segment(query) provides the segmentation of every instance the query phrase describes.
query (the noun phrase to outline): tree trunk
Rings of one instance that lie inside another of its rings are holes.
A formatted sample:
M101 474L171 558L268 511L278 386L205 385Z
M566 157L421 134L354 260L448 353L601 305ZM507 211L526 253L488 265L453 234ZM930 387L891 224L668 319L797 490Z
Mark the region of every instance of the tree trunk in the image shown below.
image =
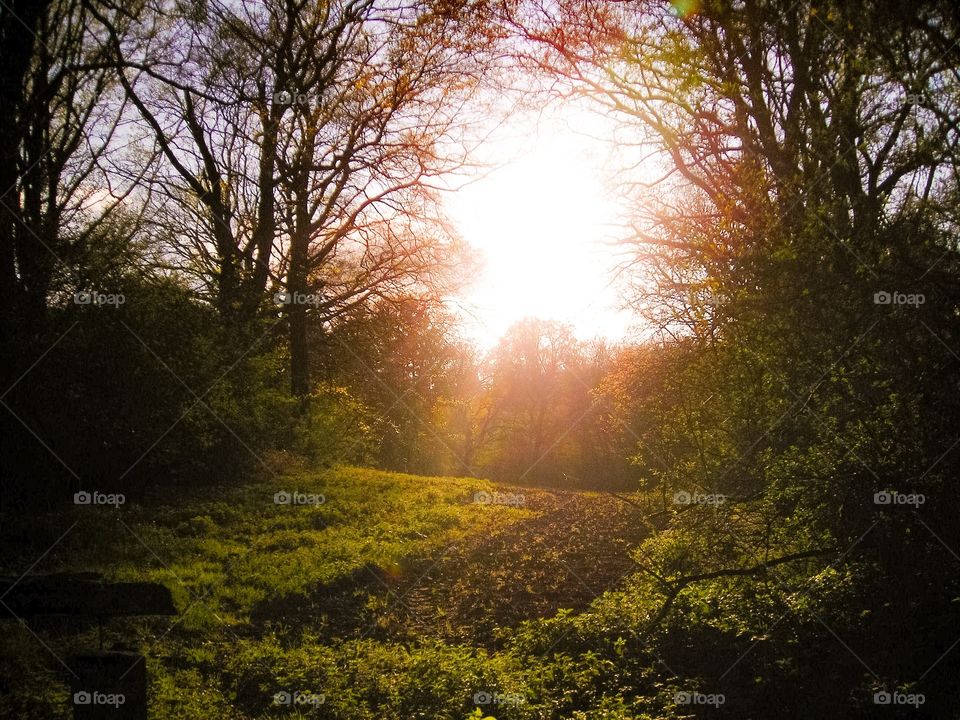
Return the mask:
M23 129L19 119L25 77L29 69L34 47L34 28L50 4L49 0L41 0L33 2L10 2L0 6L0 103L3 109L0 113L0 187L0 286L0 332L4 339L0 344L11 350L16 344L14 339L27 324L23 321L21 288L17 275L18 262L15 249L20 203L17 197ZM5 381L15 376L13 360L5 350L0 361L0 376ZM31 315L37 314L34 306Z
M307 332L307 307L306 298L308 290L307 276L308 272L309 235L306 231L305 195L298 204L297 214L298 218L291 242L291 253L287 287L289 295L287 307L289 334L291 391L294 397L303 398L310 392L310 363Z

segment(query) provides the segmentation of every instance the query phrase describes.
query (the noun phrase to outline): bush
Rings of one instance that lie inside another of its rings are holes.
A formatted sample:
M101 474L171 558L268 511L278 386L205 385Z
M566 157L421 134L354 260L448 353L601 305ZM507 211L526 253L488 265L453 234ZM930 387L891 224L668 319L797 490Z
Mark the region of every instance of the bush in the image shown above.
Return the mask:
M292 450L307 458L312 465L329 465L339 463L364 465L371 463L376 454L378 441L377 421L372 411L349 392L346 388L321 383L306 400L306 408L294 422Z

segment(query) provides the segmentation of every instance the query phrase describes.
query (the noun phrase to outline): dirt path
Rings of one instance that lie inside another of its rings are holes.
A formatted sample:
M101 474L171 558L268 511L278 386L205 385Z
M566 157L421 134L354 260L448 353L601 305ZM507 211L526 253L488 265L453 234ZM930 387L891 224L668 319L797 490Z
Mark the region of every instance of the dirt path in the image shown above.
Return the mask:
M495 628L515 626L524 620L552 615L562 608L581 610L606 590L614 588L636 567L628 552L650 534L641 509L608 494L501 488L502 492L521 493L532 516L504 525L491 525L487 533L475 535L433 557L413 560L400 570L389 571L369 564L308 594L271 598L255 607L251 617L255 626L278 621L289 628L299 626L289 618L311 618L307 625L330 637L373 637L398 640L430 637L491 648L496 647Z
M394 604L384 619L391 629L487 646L494 645L493 630L498 626L514 626L523 620L553 615L559 608L583 609L597 596L617 585L635 567L627 552L650 534L641 510L611 495L517 490L525 495L528 507L539 514L503 527L491 528L490 534L472 539L400 580L387 578Z

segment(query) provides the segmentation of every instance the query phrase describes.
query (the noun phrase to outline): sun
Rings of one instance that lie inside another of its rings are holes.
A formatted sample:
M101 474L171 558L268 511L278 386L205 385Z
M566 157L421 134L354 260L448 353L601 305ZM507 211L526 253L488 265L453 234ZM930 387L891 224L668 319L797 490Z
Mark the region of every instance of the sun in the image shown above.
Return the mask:
M486 149L499 165L482 179L457 191L448 211L461 235L481 255L482 271L462 297L467 333L482 347L491 347L511 324L529 315L571 323L579 337L622 337L628 322L612 279L618 261L612 246L621 214L620 206L610 189L609 166L610 144L597 134L602 129L590 114L568 112L545 118L519 120L511 129L510 138Z

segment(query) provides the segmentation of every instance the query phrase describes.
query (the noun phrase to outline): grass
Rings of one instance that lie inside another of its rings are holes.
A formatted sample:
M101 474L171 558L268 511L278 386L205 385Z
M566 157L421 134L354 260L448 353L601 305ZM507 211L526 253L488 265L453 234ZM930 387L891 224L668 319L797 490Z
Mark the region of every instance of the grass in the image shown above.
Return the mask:
M46 551L59 534L67 531L31 572L96 571L115 581L154 581L171 588L180 617L110 621L106 634L107 644L133 645L148 655L151 673L152 717L237 717L238 704L253 717L292 716L290 709L271 704L277 682L295 683L296 672L279 668L335 662L331 638L317 639L329 627L327 607L314 607L310 594L345 580L347 589L360 580L376 590L381 577L404 577L457 541L530 515L526 509L472 503L474 493L493 488L484 480L447 477L430 478L349 467L284 475L220 491L200 490L176 503L126 504L114 509L72 505L42 523L53 531L40 535L13 519L4 531L8 562L2 573L15 577ZM1 642L4 676L14 679L0 696L0 716L14 712L22 717L66 717L65 687L25 625L12 626ZM59 656L96 647L96 628L77 623L75 627L45 627L47 645ZM412 666L425 661L365 638L378 632L375 626L358 632L352 651L357 673L357 657L368 657L371 668L387 660ZM267 667L268 657L279 664L263 679L261 690L251 697L249 675ZM314 496L312 504L276 504L274 497L279 491ZM347 687L325 700L324 715L351 701ZM472 650L450 650L450 662L468 663ZM376 592L344 599L376 607ZM387 686L379 691L387 699L398 691Z
M370 566L402 574L410 558L429 557L468 533L480 532L490 523L507 523L524 515L524 511L503 507L477 507L470 502L474 493L490 486L484 481L459 478L430 478L343 467L247 485L221 496L209 496L187 504L138 509L122 520L131 529L115 552L108 553L99 569L118 580L148 580L166 584L174 593L178 607L186 611L185 627L201 629L211 624L209 613L217 613L216 624L244 624L255 607L267 599L306 593L315 586L330 583ZM295 492L323 499L318 505L277 505L273 498L277 492Z
M147 656L151 719L264 720L271 718L316 718L372 720L532 720L545 717L581 720L648 720L671 717L651 707L646 689L654 683L650 659L624 651L624 597L606 592L590 604L585 581L603 584L623 571L604 562L627 551L622 543L636 517L616 500L593 493L558 494L526 489L520 505L475 502L475 493L508 490L477 479L415 476L349 467L297 471L220 490L204 489L177 493L177 502L132 502L110 509L69 504L39 521L13 518L4 524L4 575L39 574L61 571L99 571L112 580L159 582L172 589L179 617L113 619L105 630L105 647L140 651ZM56 659L97 648L98 631L92 622L31 621L30 626L10 621L0 639L0 717L65 719L71 715L66 672ZM279 491L317 497L310 504L277 504Z

